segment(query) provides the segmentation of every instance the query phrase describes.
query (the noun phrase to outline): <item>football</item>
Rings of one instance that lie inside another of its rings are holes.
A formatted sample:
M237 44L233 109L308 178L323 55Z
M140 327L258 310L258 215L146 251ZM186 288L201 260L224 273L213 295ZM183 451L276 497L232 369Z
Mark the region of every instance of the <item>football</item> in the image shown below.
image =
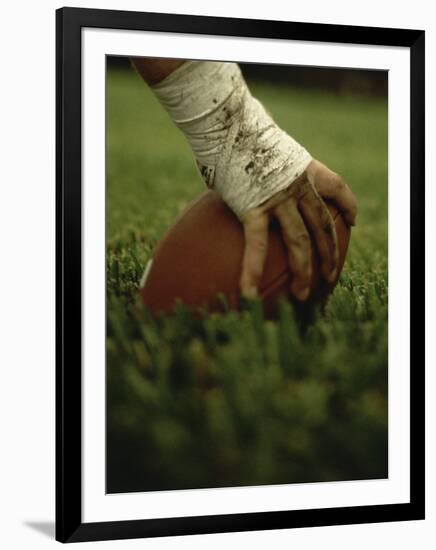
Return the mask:
M244 236L242 224L216 192L206 191L186 207L177 218L158 244L142 278L140 291L143 301L153 314L170 312L178 301L195 311L220 312L227 308L238 309L241 303L239 284L244 246ZM259 292L267 315L273 317L280 297L291 301L290 288L292 275L289 269L287 252L278 223L272 222L269 228L268 252ZM328 284L320 277L319 261L316 252L312 252L312 270L311 291L308 303L318 303L325 300L336 284L345 261L351 231L333 204L327 203L329 210L335 222L339 252L339 268L336 282Z

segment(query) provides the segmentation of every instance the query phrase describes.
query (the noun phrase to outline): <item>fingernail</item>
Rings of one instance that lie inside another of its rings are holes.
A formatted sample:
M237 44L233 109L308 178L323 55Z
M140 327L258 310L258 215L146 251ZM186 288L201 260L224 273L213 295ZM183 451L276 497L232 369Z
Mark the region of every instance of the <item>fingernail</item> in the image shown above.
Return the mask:
M328 282L333 283L336 279L337 274L337 270L335 267L330 273L328 278Z
M294 292L295 297L296 296L299 301L306 301L309 296L310 290L308 287L297 290L297 291Z
M243 296L248 299L254 299L258 297L257 288L254 286L250 286L246 288L243 293Z

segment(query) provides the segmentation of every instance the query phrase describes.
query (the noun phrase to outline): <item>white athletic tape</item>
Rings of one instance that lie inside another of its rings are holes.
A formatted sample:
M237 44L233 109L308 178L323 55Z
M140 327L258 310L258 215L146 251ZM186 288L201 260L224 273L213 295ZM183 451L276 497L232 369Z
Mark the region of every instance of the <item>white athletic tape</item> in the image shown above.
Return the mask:
M288 187L306 168L312 158L305 148L277 126L260 102L251 95L238 65L233 63L190 61L182 65L161 82L152 87L157 97L186 137L192 148L201 174L207 186L218 191L226 202L240 218L250 209L260 205L276 193Z

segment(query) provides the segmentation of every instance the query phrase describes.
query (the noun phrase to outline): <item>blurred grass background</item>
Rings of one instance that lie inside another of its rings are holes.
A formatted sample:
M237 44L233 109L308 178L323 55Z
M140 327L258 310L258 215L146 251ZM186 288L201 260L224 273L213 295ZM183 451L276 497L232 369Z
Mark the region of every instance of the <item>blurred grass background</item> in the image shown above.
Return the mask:
M153 248L179 211L204 189L187 144L142 80L129 68L109 67L107 75L107 491L116 492L382 478L387 475L387 93L360 94L358 90L304 88L252 77L248 81L253 94L263 102L278 123L319 159L346 178L359 200L359 216L342 276L326 308L303 335L299 330L291 306L283 303L278 321L265 321L260 302L241 312L195 320L182 306L172 315L153 320L137 300L137 286Z

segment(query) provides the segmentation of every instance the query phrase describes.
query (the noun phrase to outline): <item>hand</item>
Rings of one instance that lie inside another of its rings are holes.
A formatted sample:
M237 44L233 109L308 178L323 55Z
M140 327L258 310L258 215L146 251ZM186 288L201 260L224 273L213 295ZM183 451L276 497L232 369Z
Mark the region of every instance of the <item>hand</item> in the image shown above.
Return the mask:
M338 266L338 252L336 232L334 222L323 200L327 199L336 205L350 226L355 225L357 210L356 198L342 178L317 160L312 160L305 172L286 189L278 193L261 205L248 211L242 219L245 237L245 246L240 283L241 293L248 298L256 298L267 254L268 240L268 228L271 218L275 217L280 224L289 259L289 268L292 274L291 293L298 301L304 301L309 297L312 267L311 262L311 235L315 243L320 259L322 277L332 283L336 278Z

